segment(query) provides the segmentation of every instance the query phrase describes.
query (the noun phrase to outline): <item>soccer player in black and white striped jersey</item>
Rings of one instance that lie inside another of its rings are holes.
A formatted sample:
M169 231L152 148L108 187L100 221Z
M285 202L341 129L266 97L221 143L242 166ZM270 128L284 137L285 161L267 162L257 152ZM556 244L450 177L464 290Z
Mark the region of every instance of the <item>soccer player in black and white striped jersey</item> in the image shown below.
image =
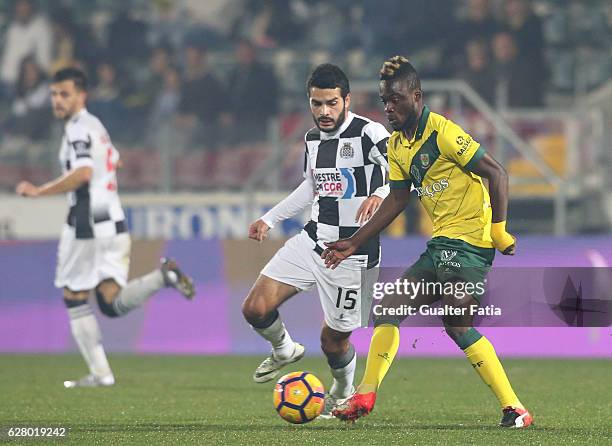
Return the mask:
M121 316L140 306L159 289L172 286L189 299L194 298L195 290L191 279L181 272L174 260L163 259L159 268L143 276L128 282L131 243L117 189L116 172L119 156L102 123L85 108L87 93L87 78L81 70L67 67L54 74L51 93L54 116L66 123L59 156L63 172L61 176L41 186L37 186L27 181L20 182L16 187L17 194L31 198L66 193L70 210L59 241L55 286L63 289L64 301L68 311L72 334L89 369L89 374L80 379L64 381L66 388L110 386L116 382L104 350L99 325L87 300L93 289L101 312L110 317Z
M304 357L304 346L292 340L280 317L277 307L300 291L316 286L324 314L324 322L321 334L321 347L327 358L334 380L326 398L323 416L331 417L331 410L352 394L356 360L355 350L349 340L352 331L367 323L371 301L371 288L378 275L376 267L380 260L380 247L378 237L373 238L351 257L341 270L327 270L320 256L325 248L324 243L352 235L369 219L389 192L385 179L387 168L386 145L389 134L383 125L350 112L351 97L348 79L339 67L324 63L314 70L307 84L308 98L315 125L305 136L304 181L287 197L249 227L249 237L261 242L275 224L311 206L311 218L301 233L288 240L264 268L243 304L243 316L272 347L272 354L260 364L253 376L255 382L267 382L277 376L280 368Z

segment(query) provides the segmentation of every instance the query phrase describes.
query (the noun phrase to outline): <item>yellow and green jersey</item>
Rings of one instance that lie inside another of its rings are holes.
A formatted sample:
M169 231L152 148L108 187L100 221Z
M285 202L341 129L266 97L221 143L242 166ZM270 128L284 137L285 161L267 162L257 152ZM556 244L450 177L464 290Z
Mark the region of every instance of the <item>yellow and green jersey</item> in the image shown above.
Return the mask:
M392 134L388 142L389 177L391 188L410 188L415 191L433 222L433 237L441 236L461 240L478 247L489 248L493 247L490 235L491 220L492 216L489 194L482 181L481 177L471 172L470 168L484 156L485 151L474 139L455 123L438 114L431 112L424 106L417 130L412 140L408 140L403 131L397 131Z

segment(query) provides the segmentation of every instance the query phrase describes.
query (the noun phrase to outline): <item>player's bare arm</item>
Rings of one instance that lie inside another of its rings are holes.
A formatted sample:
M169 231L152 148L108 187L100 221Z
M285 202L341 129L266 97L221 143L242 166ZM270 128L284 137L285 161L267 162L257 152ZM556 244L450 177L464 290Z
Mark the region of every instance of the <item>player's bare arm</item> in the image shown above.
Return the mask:
M378 209L383 201L383 198L375 195L371 195L362 203L357 212L355 221L360 224L367 222L374 214Z
M93 173L92 167L84 166L69 172L51 181L40 186L37 186L27 181L22 181L17 185L15 190L17 194L27 197L36 197L59 194L75 190L84 184L90 181Z
M410 190L406 188L404 189L392 189L389 195L382 202L378 210L369 221L352 236L350 238L330 243L324 243L327 247L320 256L325 260L326 267L334 269L345 259L351 255L367 240L381 232L386 227L405 209L410 197Z
M487 153L474 165L471 171L479 176L488 180L492 212L492 224L491 235L495 248L505 255L514 255L516 251L516 238L507 232L505 228L507 216L508 198L508 176L503 166Z
M389 189L388 178L387 179L387 183L383 186L378 189L369 197L362 203L357 212L355 221L360 224L366 223L374 214L378 209L386 197L389 193ZM383 195L379 195L380 192ZM388 166L385 168L388 169Z

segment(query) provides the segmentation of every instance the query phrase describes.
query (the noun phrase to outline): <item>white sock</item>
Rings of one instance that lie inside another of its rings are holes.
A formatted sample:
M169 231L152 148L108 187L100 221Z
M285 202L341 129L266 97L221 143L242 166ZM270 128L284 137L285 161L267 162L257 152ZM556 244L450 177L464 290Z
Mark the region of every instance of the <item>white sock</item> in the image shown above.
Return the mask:
M85 303L68 309L70 320L71 331L80 351L88 366L90 373L99 377L112 376L112 372L105 353L102 343L101 333L96 319L89 304Z
M165 287L162 271L158 269L131 281L120 292L113 302L113 306L118 315L122 315L140 306L157 291Z
M329 392L334 398L341 399L348 398L350 395L353 388L353 384L356 367L356 355L353 351L353 357L347 365L341 368L330 368L332 376L335 378Z
M285 327L279 315L271 325L265 328L261 328L253 327L257 333L259 333L262 337L270 342L272 346L274 359L287 359L293 355L295 348L295 344Z

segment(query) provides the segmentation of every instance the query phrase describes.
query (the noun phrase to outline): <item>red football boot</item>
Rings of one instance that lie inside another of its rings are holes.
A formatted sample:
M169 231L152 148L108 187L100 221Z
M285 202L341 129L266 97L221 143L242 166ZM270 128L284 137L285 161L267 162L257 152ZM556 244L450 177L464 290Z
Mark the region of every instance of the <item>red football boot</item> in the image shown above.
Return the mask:
M527 427L533 423L533 418L529 412L525 409L520 408L516 408L508 406L503 409L503 416L500 422L500 426L504 427L517 428L522 428Z
M376 392L369 392L371 393L360 394L358 393L354 395L343 404L332 412L335 417L343 421L354 422L361 417L370 414L373 409L376 399Z

